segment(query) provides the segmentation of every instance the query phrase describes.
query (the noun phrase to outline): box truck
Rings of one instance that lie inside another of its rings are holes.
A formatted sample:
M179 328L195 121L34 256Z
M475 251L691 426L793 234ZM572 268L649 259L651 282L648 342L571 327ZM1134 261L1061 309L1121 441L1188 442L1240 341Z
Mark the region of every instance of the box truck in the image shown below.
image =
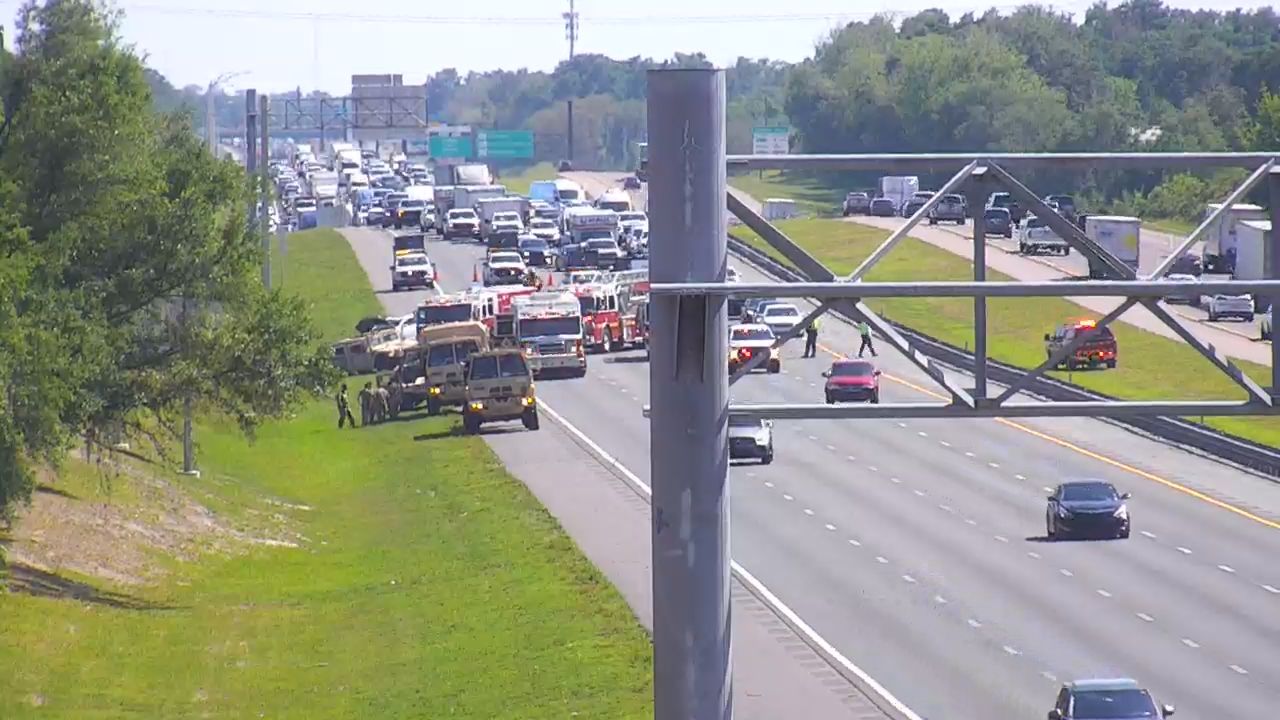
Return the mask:
M1139 268L1140 250L1140 230L1141 222L1137 217L1119 216L1098 216L1092 215L1085 218L1085 235L1090 239L1112 254L1136 272ZM1106 274L1102 266L1090 258L1089 276L1093 279L1105 278Z
M1208 228L1205 235L1205 243L1203 251L1203 268L1205 273L1224 274L1234 274L1238 248L1238 225L1244 221L1259 221L1268 219L1267 211L1256 205L1238 203L1224 213L1214 225ZM1204 218L1221 208L1223 203L1209 203L1206 209Z

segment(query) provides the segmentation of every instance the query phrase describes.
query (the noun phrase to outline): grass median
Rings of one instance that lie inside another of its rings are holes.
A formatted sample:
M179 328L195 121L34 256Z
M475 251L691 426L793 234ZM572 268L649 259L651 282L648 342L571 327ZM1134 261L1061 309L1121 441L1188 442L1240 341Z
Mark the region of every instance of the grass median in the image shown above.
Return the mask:
M160 577L128 587L90 576L78 600L8 594L0 618L0 664L10 669L0 680L0 717L118 718L133 717L406 718L410 717L635 718L651 716L651 644L620 596L582 556L557 524L479 439L457 436L450 417L414 419L354 430L336 430L332 401L317 401L289 421L266 426L252 445L221 421L206 420L197 427L202 479L179 479L146 462L130 463L120 482L139 487L170 486L169 504L128 495L133 539L159 537L194 516L183 552L147 548L148 563ZM291 236L284 287L307 297L328 335L346 335L355 320L377 307L371 290L345 240L330 230ZM115 502L93 491L94 481L83 479L60 488L87 507L104 508ZM19 544L25 532L21 521L14 533Z
M1105 394L1132 400L1164 400L1244 399L1243 391L1186 344L1122 323L1112 325L1121 351L1117 369L1101 371L1053 372L1049 374ZM989 353L993 359L1029 369L1044 361L1043 334L1065 320L1099 315L1068 300L1053 298L989 299ZM779 228L838 274L851 272L890 234L884 229L819 218L778 222ZM972 300L960 298L896 298L868 302L877 312L928 335L965 348L973 347ZM874 267L867 277L868 281L972 280L972 263L956 255L909 237ZM1272 446L1280 445L1280 417L1226 417L1203 419L1210 426ZM1270 368L1238 360L1237 365L1264 386L1270 384ZM781 257L749 229L739 227L734 234L775 256ZM1007 276L989 270L989 280L1012 280Z

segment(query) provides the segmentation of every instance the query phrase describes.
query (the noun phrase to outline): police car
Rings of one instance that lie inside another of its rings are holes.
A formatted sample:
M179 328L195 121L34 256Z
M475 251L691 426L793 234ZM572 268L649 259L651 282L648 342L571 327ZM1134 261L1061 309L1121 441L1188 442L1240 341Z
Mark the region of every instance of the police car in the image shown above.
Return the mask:
M766 354L766 359L755 367L764 369L772 375L781 371L781 361L779 355L774 351L773 346L776 340L776 336L769 326L762 324L739 324L730 327L728 369L731 374L760 354Z

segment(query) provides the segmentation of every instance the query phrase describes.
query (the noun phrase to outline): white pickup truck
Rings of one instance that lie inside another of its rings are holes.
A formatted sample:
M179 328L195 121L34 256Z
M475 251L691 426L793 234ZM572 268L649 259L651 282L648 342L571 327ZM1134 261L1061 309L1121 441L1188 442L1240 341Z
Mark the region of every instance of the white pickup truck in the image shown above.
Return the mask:
M1070 245L1062 238L1040 218L1028 215L1019 230L1019 253L1024 255L1039 254L1068 255L1070 251Z

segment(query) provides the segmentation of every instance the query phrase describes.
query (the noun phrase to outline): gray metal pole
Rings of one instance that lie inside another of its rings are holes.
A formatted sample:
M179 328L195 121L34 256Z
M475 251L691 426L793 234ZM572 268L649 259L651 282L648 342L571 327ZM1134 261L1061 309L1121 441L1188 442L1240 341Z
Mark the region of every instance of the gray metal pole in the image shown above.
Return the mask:
M183 457L183 466L182 475L199 477L199 472L195 467L195 460L193 438L193 404L190 395L183 398L183 435L182 439ZM182 300L181 317L180 321L185 343L185 336L187 329L187 322L190 300L184 295Z
M727 315L724 297L660 297L653 297L650 377L654 652L655 719L660 720L731 720L732 714L727 424L728 420ZM724 282L727 258L725 131L726 93L723 71L707 69L649 70L647 107L651 154L650 204L654 230L650 270L653 283L698 278L708 282Z
M251 175L257 174L257 155L256 151L257 139L257 99L256 90L250 89L245 91L246 113L245 159L247 172Z
M264 287L270 289L272 285L271 255L272 251L272 238L269 227L270 177L269 165L270 161L270 96L265 94L260 97L259 120L261 131L261 184L259 216L260 229L264 254L263 259L262 275Z
M969 183L968 204L971 210L973 226L974 260L974 282L986 282L986 253L984 211L989 191L989 181L985 167L979 167L974 172ZM985 297L974 297L974 371L975 387L973 395L976 404L980 404L988 398L987 365L988 352L987 339L987 301Z
M1264 248L1265 278L1273 280L1280 280L1280 168L1273 168L1269 173L1267 181L1270 209L1271 230L1268 247ZM1280 345L1276 341L1274 329L1275 312L1280 296L1270 295L1268 299L1272 320L1271 362L1272 370L1271 397L1276 401L1280 401Z

